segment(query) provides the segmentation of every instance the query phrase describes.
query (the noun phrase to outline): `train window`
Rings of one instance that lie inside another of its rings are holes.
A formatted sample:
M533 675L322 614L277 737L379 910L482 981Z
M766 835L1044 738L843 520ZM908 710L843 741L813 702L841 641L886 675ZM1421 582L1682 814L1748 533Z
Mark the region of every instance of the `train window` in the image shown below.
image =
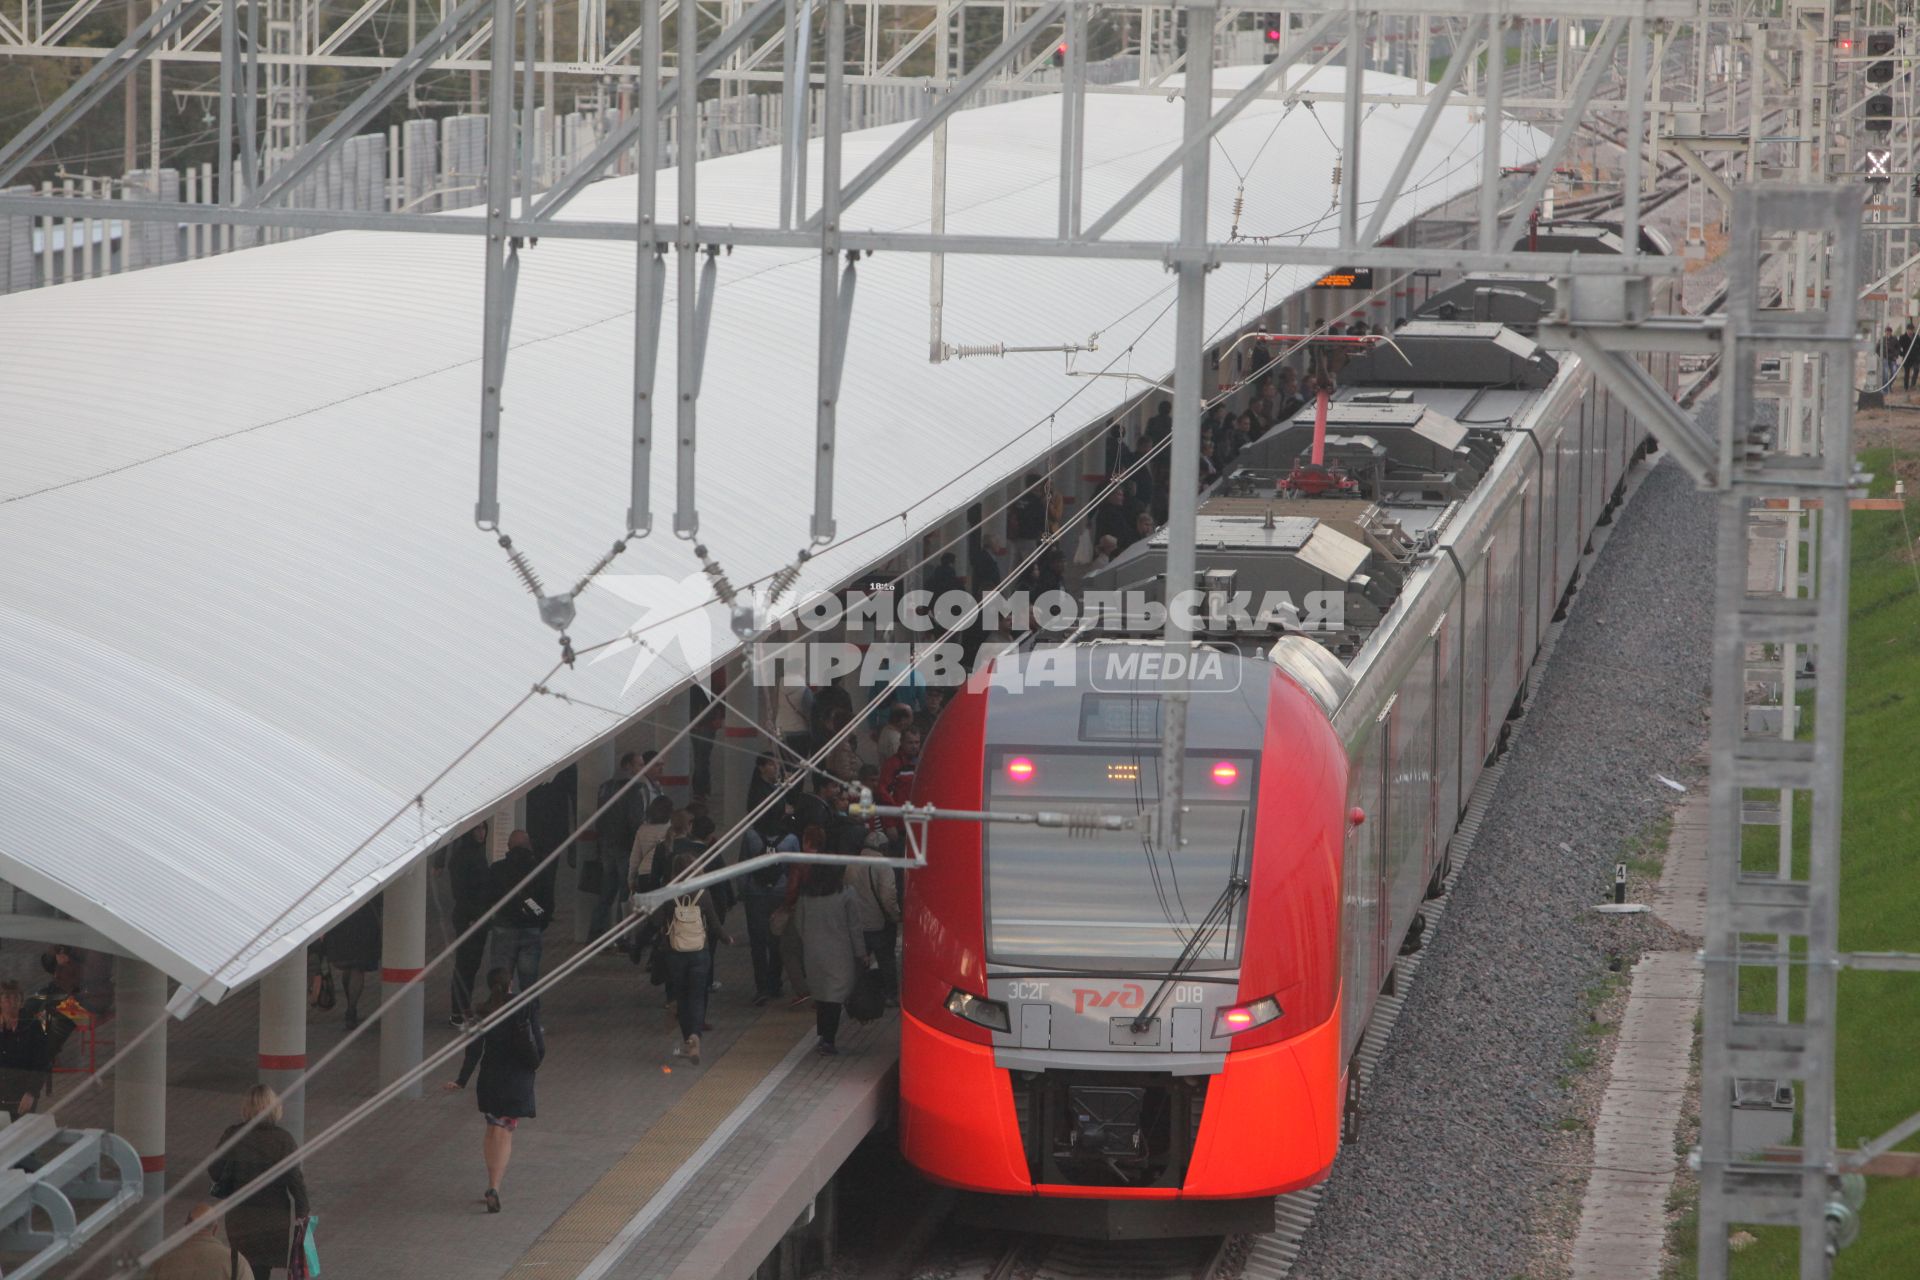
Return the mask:
M1200 749L1190 753L1186 767L1184 846L1171 857L1139 832L1109 833L1090 838L1055 828L989 823L985 834L988 948L991 959L1091 968L1127 968L1175 959L1217 899L1235 868L1245 876L1251 860L1256 758L1249 753ZM1091 807L1153 812L1159 803L1159 756L1139 750L1005 748L989 752L989 808L1018 812ZM1232 964L1240 956L1243 907L1237 908L1231 928L1216 933L1202 953L1200 967ZM1010 771L1016 760L1028 768Z
M1133 693L1115 694L1087 693L1081 698L1079 737L1084 742L1107 742L1157 741L1161 735L1159 695Z

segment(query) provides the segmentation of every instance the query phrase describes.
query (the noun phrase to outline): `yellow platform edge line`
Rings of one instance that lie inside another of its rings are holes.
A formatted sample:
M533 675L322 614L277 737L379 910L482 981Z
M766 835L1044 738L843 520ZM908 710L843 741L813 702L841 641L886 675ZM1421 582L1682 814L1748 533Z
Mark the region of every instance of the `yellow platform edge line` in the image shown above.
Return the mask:
M724 1053L709 1063L700 1079L664 1114L534 1242L506 1274L509 1280L573 1280L713 1133L793 1047L800 1037L802 1023L764 1009Z

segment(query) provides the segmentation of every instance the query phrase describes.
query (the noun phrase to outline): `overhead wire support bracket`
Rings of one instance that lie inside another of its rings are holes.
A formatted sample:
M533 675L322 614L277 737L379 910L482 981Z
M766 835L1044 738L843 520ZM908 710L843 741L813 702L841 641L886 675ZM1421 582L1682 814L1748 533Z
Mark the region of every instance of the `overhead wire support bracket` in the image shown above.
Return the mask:
M1111 813L1095 809L1019 811L945 809L932 804L875 805L867 788L860 788L859 796L848 808L849 816L856 819L897 818L902 821L909 847L909 866L924 866L927 860L926 837L928 828L933 820L985 823L1001 823L1067 830L1072 835L1085 836L1100 832L1122 832L1140 829L1145 820L1141 813Z
M661 0L643 0L641 74L637 126L638 136L635 293L634 372L631 425L630 496L626 522L629 536L644 537L652 531L651 466L655 390L665 286L664 245L658 240L657 209L661 60Z
M511 215L513 138L507 128L491 128L488 139L485 279L483 305L483 344L479 491L474 522L485 532L498 532L501 517L498 496L502 392L517 268L517 251L509 245L508 225ZM496 122L512 118L513 0L493 0L494 14L491 81L489 87L491 118Z
M715 267L713 253L709 253L702 278L696 283L697 170L702 132L698 112L699 77L682 74L676 78L677 199L675 244L678 276L676 344L677 360L676 397L677 446L675 536L690 540L697 535L699 523L696 485L697 407L704 343L704 319L710 316ZM685 9L677 16L678 66L683 70L699 63L697 22L688 20Z
M828 0L824 21L826 42L823 105L825 124L822 155L822 203L818 216L806 225L821 235L816 418L814 465L815 491L810 536L815 546L832 542L836 527L833 512L837 411L857 274L854 254L849 254L843 272L836 273L843 194L841 181L846 21L845 0Z

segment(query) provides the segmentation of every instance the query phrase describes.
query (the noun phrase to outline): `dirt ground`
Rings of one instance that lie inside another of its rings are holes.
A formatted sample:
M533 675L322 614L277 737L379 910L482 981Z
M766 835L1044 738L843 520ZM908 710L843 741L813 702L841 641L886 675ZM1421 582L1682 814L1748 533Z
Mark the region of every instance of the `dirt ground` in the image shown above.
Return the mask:
M1856 450L1891 446L1899 454L1895 473L1907 481L1910 487L1920 483L1920 386L1914 392L1906 392L1895 389L1887 392L1887 408L1856 410L1854 422L1854 445Z

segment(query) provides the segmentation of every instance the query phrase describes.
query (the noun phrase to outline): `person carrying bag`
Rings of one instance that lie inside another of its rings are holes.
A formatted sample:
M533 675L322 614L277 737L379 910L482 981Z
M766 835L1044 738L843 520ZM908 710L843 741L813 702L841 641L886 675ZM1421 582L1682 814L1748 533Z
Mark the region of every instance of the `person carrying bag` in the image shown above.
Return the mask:
M319 1219L318 1214L308 1214L295 1220L289 1240L288 1280L319 1280L322 1274L316 1236Z

